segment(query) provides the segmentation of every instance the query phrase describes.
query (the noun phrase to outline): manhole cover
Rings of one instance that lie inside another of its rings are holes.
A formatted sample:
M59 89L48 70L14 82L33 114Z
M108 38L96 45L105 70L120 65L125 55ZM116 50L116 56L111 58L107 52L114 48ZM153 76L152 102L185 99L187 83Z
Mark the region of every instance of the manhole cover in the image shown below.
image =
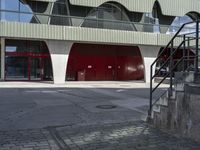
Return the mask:
M117 107L116 105L97 105L96 108L103 109L113 109Z

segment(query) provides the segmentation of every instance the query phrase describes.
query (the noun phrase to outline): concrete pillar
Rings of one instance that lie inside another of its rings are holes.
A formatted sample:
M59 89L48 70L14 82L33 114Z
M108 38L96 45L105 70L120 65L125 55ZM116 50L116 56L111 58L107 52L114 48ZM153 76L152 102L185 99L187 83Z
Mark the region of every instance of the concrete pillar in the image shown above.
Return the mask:
M145 68L145 81L146 83L150 83L150 67L151 65L155 60L156 59L158 54L161 47L155 46L139 46L141 52L141 56L142 55ZM153 72L155 72L155 67L154 65Z
M73 44L72 42L64 41L48 40L47 42L46 40L47 46L48 46L51 57L53 72L54 85L55 84L61 84L65 83L66 71L68 61L69 53Z
M1 46L1 80L4 80L5 78L5 39L1 38L1 42L0 40L1 44L0 43Z

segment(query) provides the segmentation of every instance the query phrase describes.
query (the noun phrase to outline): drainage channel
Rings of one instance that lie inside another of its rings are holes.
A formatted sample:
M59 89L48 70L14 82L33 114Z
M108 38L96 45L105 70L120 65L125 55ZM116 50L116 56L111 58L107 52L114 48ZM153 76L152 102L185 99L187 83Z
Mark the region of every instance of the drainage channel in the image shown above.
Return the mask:
M48 128L47 129L52 137L53 139L56 143L60 149L61 150L72 150L70 148L64 141L55 128L50 127Z

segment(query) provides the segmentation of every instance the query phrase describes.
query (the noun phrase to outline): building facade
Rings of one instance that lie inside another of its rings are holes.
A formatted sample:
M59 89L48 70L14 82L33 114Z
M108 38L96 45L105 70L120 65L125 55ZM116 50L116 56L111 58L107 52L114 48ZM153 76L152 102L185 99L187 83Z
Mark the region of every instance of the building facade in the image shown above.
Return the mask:
M118 0L111 1L102 0L0 0L0 43L1 53L0 57L1 61L1 80L12 81L42 81L49 80L55 83L64 83L67 81L88 81L115 80L119 81L128 80L141 80L146 82L150 82L150 66L157 56L160 50L164 47L183 24L199 18L200 6L200 1L196 0ZM193 30L193 26L188 26L183 30L185 32ZM179 41L175 42L178 46Z

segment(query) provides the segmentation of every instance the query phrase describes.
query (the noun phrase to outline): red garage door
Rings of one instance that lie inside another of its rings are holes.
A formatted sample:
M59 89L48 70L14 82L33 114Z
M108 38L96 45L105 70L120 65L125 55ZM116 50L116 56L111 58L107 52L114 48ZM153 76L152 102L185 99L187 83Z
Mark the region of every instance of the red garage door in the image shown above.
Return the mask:
M78 44L74 44L70 53L67 69L67 80L77 80L94 81L107 80L111 81L116 80L122 81L123 80L143 80L144 78L144 68L142 59L139 48L138 47L128 46L119 46L107 45L85 44L80 44L76 43Z

